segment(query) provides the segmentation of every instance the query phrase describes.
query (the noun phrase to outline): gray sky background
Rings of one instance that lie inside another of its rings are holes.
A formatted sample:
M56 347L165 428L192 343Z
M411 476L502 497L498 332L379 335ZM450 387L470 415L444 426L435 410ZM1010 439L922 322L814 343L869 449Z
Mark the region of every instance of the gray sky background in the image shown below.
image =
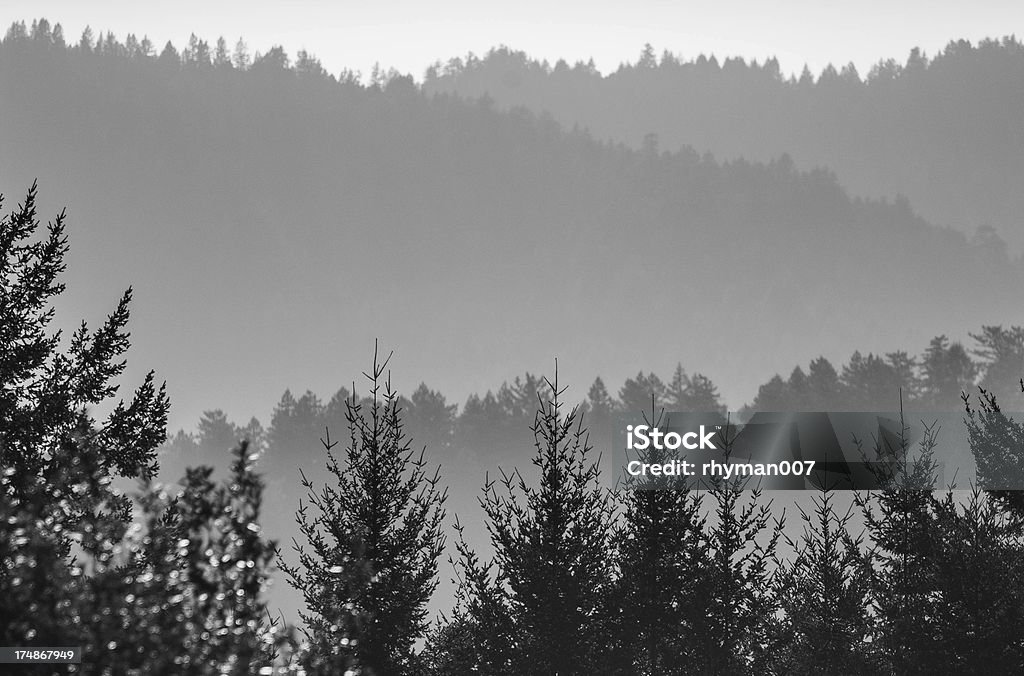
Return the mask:
M500 0L484 3L471 0L345 2L320 0L276 2L178 0L174 2L51 0L3 0L0 16L5 22L42 16L64 25L67 36L76 38L88 23L95 32L112 30L120 39L129 32L147 36L161 47L169 39L180 48L192 32L211 42L222 34L231 43L243 36L253 52L281 43L291 55L303 48L318 56L331 73L347 68L369 73L375 62L421 77L429 63L472 51L478 54L502 43L543 59L575 61L593 58L603 73L614 69L623 61L634 60L645 42L691 58L701 53L752 58L778 57L784 72L799 72L806 62L816 74L829 62L839 65L853 62L862 74L881 58L903 59L917 45L934 54L953 38L971 39L1024 33L1024 3L1007 0L952 2L945 0L860 0L854 3L829 0L788 0L782 3L759 0L704 0L685 2L638 0L628 3L603 0L564 0L556 3L533 0Z

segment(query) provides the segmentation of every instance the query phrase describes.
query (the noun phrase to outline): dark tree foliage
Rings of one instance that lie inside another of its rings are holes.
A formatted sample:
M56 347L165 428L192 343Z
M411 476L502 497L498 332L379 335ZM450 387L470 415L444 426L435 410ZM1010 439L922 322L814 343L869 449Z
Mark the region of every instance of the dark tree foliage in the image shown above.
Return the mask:
M73 575L69 563L73 548L103 564L110 556L110 540L131 517L131 501L112 487L113 478L151 477L156 469L156 448L164 441L168 403L163 386L157 387L151 372L127 402L120 400L102 423L92 418L89 409L109 401L117 391L115 381L126 365L121 358L128 347L127 320L131 291L126 291L114 311L96 331L90 331L83 321L62 352L62 334L48 330L54 315L52 300L65 289L59 278L64 269L67 244L63 211L41 232L36 210L36 188L34 184L21 204L0 219L0 385L0 467L4 476L0 510L3 520L0 573L0 642L4 645L63 645L81 634L85 618L71 607L89 576Z
M929 623L941 647L942 669L948 673L973 674L1020 673L1024 668L1024 548L1019 517L1007 512L997 500L975 488L970 493L966 501L951 491L932 501L937 547L935 574L937 582L935 612Z
M211 481L212 467L189 469L182 483L184 491L174 502L183 538L176 541L179 548L187 542L186 551L185 582L191 587L185 597L195 599L196 607L189 630L196 641L192 657L192 665L217 665L219 671L241 675L272 662L278 638L274 633L276 623L269 618L264 598L277 548L276 542L264 539L260 523L264 483L254 470L254 462L248 441L236 446L230 473L219 485Z
M943 645L932 624L936 615L937 556L936 529L930 509L937 467L934 452L937 431L927 427L915 451L910 440L910 427L901 419L902 428L896 441L891 444L882 439L876 440L873 454L886 465L877 471L883 489L874 494L857 496L872 545L868 556L873 570L870 600L874 622L873 645L878 654L895 673L924 674L941 672L944 668Z
M687 374L681 363L678 364L666 389L664 406L670 411L695 412L706 412L725 413L726 407L721 403L719 391L710 378L700 373Z
M666 387L663 381L654 373L645 374L641 371L633 378L627 378L619 392L619 400L621 404L621 409L625 414L639 418L651 409L651 399L653 394L655 406L660 409L666 406Z
M425 635L428 625L426 605L437 585L437 561L446 544L442 530L444 491L439 489L439 473L428 474L424 452L414 453L405 434L397 395L391 390L390 375L385 378L388 360L379 361L375 352L372 370L366 374L370 387L367 407L351 396L346 410L349 438L343 458L335 457L329 432L322 442L333 483L317 491L310 480L302 478L309 495L295 516L304 543L294 542L299 564L293 565L281 558L280 565L293 585L303 596L307 609L302 615L309 646L303 665L313 673L334 674L352 670L358 673L383 675L411 673L418 667L413 645Z
M753 402L745 408L750 411L883 411L892 409L897 400L908 410L950 413L960 409L962 393L974 385L979 373L990 373L980 383L995 382L1003 396L1014 389L1011 382L999 374L1024 368L1017 362L1024 362L1024 334L999 327L983 327L983 333L970 335L980 344L974 351L983 361L973 362L967 349L960 342L952 342L944 335L933 338L919 358L902 351L891 352L883 356L855 351L847 363L841 366L841 375L824 356L813 360L806 372L798 365L786 380L777 375L761 386Z
M966 422L973 456L977 465L978 487L989 489L990 493L1005 506L1016 512L1019 517L1024 517L1024 490L1000 490L1006 486L1024 486L1024 425L1003 411L995 394L980 387L977 406L972 406L970 398L964 393L963 399L966 410ZM1024 393L1024 378L1018 381L1019 392Z
M458 408L456 404L448 404L443 394L430 389L425 383L421 383L411 396L410 400L403 405L410 430L411 435L429 447L440 450L442 453L452 445L455 429L455 415Z
M89 668L97 673L159 673L248 675L277 664L279 649L287 645L287 636L269 614L264 596L271 574L276 544L263 538L260 522L263 481L254 471L247 442L236 447L230 473L219 485L210 480L213 469L207 466L190 469L180 485L181 492L173 496L147 481L137 497L140 512L127 532L121 534L111 560L92 567L90 582L77 602L90 612L83 625ZM104 547L119 539L106 537Z
M34 185L21 205L0 220L0 424L0 643L10 646L82 646L84 653L82 668L92 673L249 674L273 664L279 639L262 598L274 545L262 539L258 523L263 486L243 444L229 478L221 487L209 482L210 468L190 471L181 496L172 498L153 484L157 445L164 440L168 403L163 387L156 388L152 372L128 402L119 401L102 423L92 418L88 408L104 404L117 392L116 379L124 370L130 290L99 329L91 332L83 322L62 351L61 335L47 330L53 317L52 299L65 289L59 280L67 248L62 212L39 238ZM116 479L140 479L141 491L134 499L114 487ZM77 673L77 665L59 667Z
M492 668L490 664L478 668L477 656L481 651L475 640L482 633L478 627L474 626L464 613L456 610L451 618L441 617L428 633L421 657L422 673L432 676L443 676L449 674L500 673Z
M771 659L775 674L881 674L871 649L872 626L868 603L870 591L871 569L863 554L864 548L862 537L850 534L853 504L844 512L836 512L834 492L825 490L815 499L813 511L809 513L798 507L805 528L798 539L784 537L793 554L776 562L780 572L775 582L782 616L779 634L775 637Z
M945 335L934 337L920 359L921 371L921 382L920 386L923 406L926 410L941 411L957 410L961 400L961 394L969 389L974 382L979 369L961 343L956 342L950 343Z
M973 352L982 359L982 376L979 385L992 394L997 400L1010 401L1019 391L1019 383L1021 375L1024 371L1024 326L1013 326L1006 328L999 326L983 326L980 333L971 335L979 345Z
M770 666L770 646L765 637L772 634L779 602L773 584L777 573L772 565L784 523L782 518L772 520L772 500L764 500L760 487L750 485L749 478L737 477L727 479L716 475L706 486L710 507L709 526L705 535L707 555L705 583L694 587L698 593L697 605L704 610L697 615L691 639L696 645L695 672L712 674L763 674ZM726 458L731 455L734 438L728 423L721 434Z
M702 660L696 632L706 611L700 589L710 579L709 560L710 552L707 534L708 520L698 493L688 488L679 477L645 476L641 480L629 476L622 499L621 519L614 531L614 554L618 571L614 598L620 609L618 620L618 648L622 653L618 666L630 673L653 675L693 673ZM667 453L652 446L636 459L646 463L661 463L667 460ZM663 418L653 411L647 421L658 425Z
M586 402L587 412L594 419L596 424L603 424L607 422L615 411L617 406L616 400L612 398L607 389L603 380L598 376L589 389Z
M557 375L541 396L532 428L536 452L532 460L540 475L538 485L529 484L518 471L502 474L501 489L494 480L487 482L481 502L494 552L493 560L484 564L461 537L458 545L461 606L458 618L469 631L476 649L475 669L487 674L596 674L611 671L614 652L608 603L612 589L613 575L610 541L613 505L607 492L599 486L599 467L591 458L591 448L577 408L563 412L564 389L559 389Z
M966 498L951 485L942 497L934 493L937 468L934 452L938 431L927 425L915 451L911 451L908 425L890 449L876 443L876 452L890 464L883 474L883 491L858 497L872 545L867 556L872 568L870 603L873 650L889 672L915 674L944 673L1017 673L1024 665L1024 598L1019 585L1024 567L1020 517L1004 507L998 491L986 494L974 487ZM982 438L972 431L971 444L975 448Z

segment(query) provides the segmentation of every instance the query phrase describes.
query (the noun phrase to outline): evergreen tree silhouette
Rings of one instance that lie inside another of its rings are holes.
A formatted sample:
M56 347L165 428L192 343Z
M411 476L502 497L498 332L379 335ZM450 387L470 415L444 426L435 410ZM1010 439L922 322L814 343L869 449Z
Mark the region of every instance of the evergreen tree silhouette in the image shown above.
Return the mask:
M491 674L606 674L612 667L612 640L608 601L612 585L613 564L609 547L613 506L608 494L599 484L599 471L577 408L563 412L563 389L558 386L557 371L553 382L548 381L533 424L535 454L532 460L540 475L538 486L530 485L518 471L502 474L501 482L487 481L481 502L494 551L493 561L484 564L461 536L458 542L461 607L459 616L465 619L477 650L475 668Z
M941 648L940 657L947 673L970 674L1018 673L1024 670L1024 597L1021 584L1024 580L1024 550L1019 517L1008 511L992 496L974 487L966 500L949 490L941 499L933 497L932 504L936 535L935 593L936 605L930 624Z
M765 500L760 489L744 477L725 478L717 475L705 481L711 509L705 539L707 553L705 584L696 586L698 608L690 640L695 645L693 671L697 673L720 674L763 674L770 666L770 646L765 637L772 635L778 604L773 582L776 574L773 563L784 522L782 518L772 521L772 500ZM731 424L725 424L720 436L726 463L732 456L734 437Z
M972 454L977 466L978 486L986 490L1006 507L1024 518L1024 492L1019 489L1024 486L1024 423L1003 412L999 401L994 393L979 387L979 394L976 406L972 406L970 397L964 392L962 396L966 411L966 422ZM1024 378L1017 383L1021 394L1014 401L1024 401Z
M301 503L296 518L303 542L294 542L299 564L292 565L281 557L280 565L293 587L302 594L307 608L302 614L309 647L303 666L312 673L334 674L356 669L367 674L408 674L418 667L413 645L425 635L428 627L426 605L437 585L437 562L446 542L441 529L446 492L439 490L439 473L428 474L424 452L414 453L405 434L397 396L392 390L386 370L390 357L381 363L375 351L372 369L367 374L370 395L366 406L352 395L347 408L348 444L342 457L335 456L329 434L322 441L332 482L318 491L304 474L302 483L308 492L307 502Z
M979 344L973 352L983 360L983 372L979 385L994 396L998 400L1008 400L1019 392L1018 383L1024 368L1024 326L1013 326L1006 328L998 326L983 326L980 333L970 334Z
M930 509L937 468L933 453L937 442L937 430L927 426L915 449L911 442L909 425L901 418L901 432L891 445L882 438L875 441L873 452L880 464L875 471L882 489L872 494L857 494L856 499L861 509L872 548L868 555L873 569L871 584L871 610L874 623L872 643L879 657L892 673L927 674L942 672L946 668L941 641L933 625L937 610L936 544L937 532Z
M978 372L978 367L971 359L966 349L958 342L950 343L944 334L932 339L921 358L922 403L926 409L936 411L956 411L961 403L961 394L973 384Z
M782 572L775 582L783 616L781 634L771 659L776 673L795 674L880 674L869 644L872 628L869 607L871 568L863 553L863 540L850 534L853 504L844 512L836 512L834 491L824 490L815 498L813 510L809 513L798 507L805 528L797 540L786 536L787 543L792 550L792 558L782 558L777 564Z
M658 376L652 372L645 375L641 370L635 378L627 379L620 390L619 397L623 413L640 418L650 409L652 393L655 399L655 405L659 408L665 407L666 387Z
M131 290L126 291L113 312L97 330L91 332L83 322L71 336L66 351L60 351L61 335L48 329L55 312L51 302L66 288L60 280L67 251L64 211L51 221L42 237L36 209L37 190L34 183L21 204L0 220L0 343L5 347L0 354L0 513L4 525L0 532L0 644L11 646L75 644L81 637L84 614L71 609L89 580L88 568L71 567L72 546L77 546L85 557L105 562L130 521L131 501L112 487L113 478L151 477L156 471L156 448L165 439L168 402L163 386L157 387L151 371L128 401L119 401L104 421L95 420L88 409L110 402L117 389L114 382L126 365L120 358L129 347L127 328Z
M844 395L837 371L828 359L822 356L810 362L807 375L807 384L808 394L812 402L813 410L842 410L844 405L843 400Z
M89 669L101 673L135 673L230 674L240 676L271 668L288 638L268 612L264 593L270 579L277 544L263 537L260 521L264 481L254 472L249 445L244 442L235 447L231 471L219 485L211 481L212 466L190 468L181 483L182 492L174 496L146 480L136 498L140 508L137 525L115 538L108 534L105 542L121 542L113 557L96 557L88 583L73 605L82 614L83 638Z
M98 331L90 331L84 323L74 333L65 352L60 351L60 334L47 332L54 313L50 302L65 289L59 280L67 250L63 212L50 224L45 237L35 238L40 225L35 211L36 189L34 184L22 205L0 220L0 264L8 272L0 282L0 341L5 345L0 367L0 520L0 640L6 645L80 645L84 664L97 673L248 674L273 664L277 644L275 623L268 618L262 595L275 545L263 539L258 525L263 483L252 471L247 445L240 448L231 476L219 487L209 482L210 467L190 471L183 496L173 497L151 482L157 471L156 448L165 438L168 403L163 387L157 388L151 371L129 401L119 401L103 422L93 419L87 409L110 401L117 387L112 383L124 370L130 289ZM141 490L134 500L114 486L116 478L141 480Z
M621 673L650 674L689 674L701 660L694 634L705 611L698 589L709 582L710 553L706 536L707 521L699 495L679 477L645 476L640 479L630 478L623 487L622 521L615 529L615 554L618 571L615 598L621 609L617 631L623 656L617 666ZM668 453L652 446L635 458L646 463L661 463L669 460ZM644 422L658 426L664 416L653 409Z

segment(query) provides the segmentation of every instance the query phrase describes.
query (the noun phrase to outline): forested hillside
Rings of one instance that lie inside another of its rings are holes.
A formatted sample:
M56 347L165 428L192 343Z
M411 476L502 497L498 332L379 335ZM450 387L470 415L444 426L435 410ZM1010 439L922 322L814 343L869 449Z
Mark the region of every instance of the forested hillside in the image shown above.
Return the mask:
M659 56L648 46L637 61L604 76L591 65L539 62L507 48L493 50L481 58L456 59L428 70L424 86L426 92L455 92L467 97L488 96L499 107L524 106L536 112L547 111L567 127L577 123L598 137L624 142L639 149L652 133L664 149L674 150L687 145L725 160L737 158L764 162L788 152L798 168L829 167L852 194L873 197L903 194L926 219L974 233L977 226L992 226L1019 251L1024 247L1024 195L1018 187L1024 183L1024 48L1014 37L979 42L953 41L940 53L928 56L914 49L908 57L882 60L868 72L859 74L853 65L834 64L820 73L803 72L798 78L781 72L776 59L759 62L711 55L685 60L667 52Z
M507 363L533 370L547 369L552 355L570 356L567 374L620 380L642 368L670 369L678 360L699 366L739 403L752 399L758 383L813 354L890 349L987 324L1020 323L1023 270L990 241L973 242L955 230L934 227L916 215L910 203L852 199L829 171L800 172L785 158L765 164L719 161L687 147L669 153L610 144L523 111L501 112L493 105L422 93L408 78L393 76L368 85L328 74L304 52L293 59L278 48L254 59L244 50L194 40L182 50L109 35L71 39L41 22L10 29L0 49L0 173L15 193L34 177L45 180L76 214L70 272L78 310L91 317L105 310L97 299L130 279L148 310L136 318L140 359L169 374L181 424L231 399L242 412L275 398L289 384L327 388L334 374L359 369L347 345L366 345L379 335L398 347L415 344L406 367L455 397L509 378Z

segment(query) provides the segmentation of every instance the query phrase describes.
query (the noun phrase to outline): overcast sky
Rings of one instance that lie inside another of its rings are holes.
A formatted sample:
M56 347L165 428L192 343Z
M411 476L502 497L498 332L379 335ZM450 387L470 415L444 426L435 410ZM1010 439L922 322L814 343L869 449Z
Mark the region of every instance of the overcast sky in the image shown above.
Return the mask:
M563 58L570 62L592 58L604 73L636 57L645 42L690 58L702 53L753 58L777 57L785 72L799 72L806 62L817 74L829 61L838 65L853 62L862 74L881 58L904 59L911 48L919 45L932 54L952 39L1024 34L1024 2L1009 0L862 0L854 3L829 0L709 0L668 2L663 0L608 1L468 0L379 0L375 2L198 0L167 2L61 0L3 0L0 15L5 24L42 16L63 24L67 36L78 36L88 23L95 31L113 31L121 40L129 32L148 35L158 45L170 40L180 47L192 32L211 42L222 34L232 43L243 36L254 52L281 43L291 55L303 48L317 55L332 73L347 68L368 73L375 62L419 77L431 62L504 44L552 61Z

